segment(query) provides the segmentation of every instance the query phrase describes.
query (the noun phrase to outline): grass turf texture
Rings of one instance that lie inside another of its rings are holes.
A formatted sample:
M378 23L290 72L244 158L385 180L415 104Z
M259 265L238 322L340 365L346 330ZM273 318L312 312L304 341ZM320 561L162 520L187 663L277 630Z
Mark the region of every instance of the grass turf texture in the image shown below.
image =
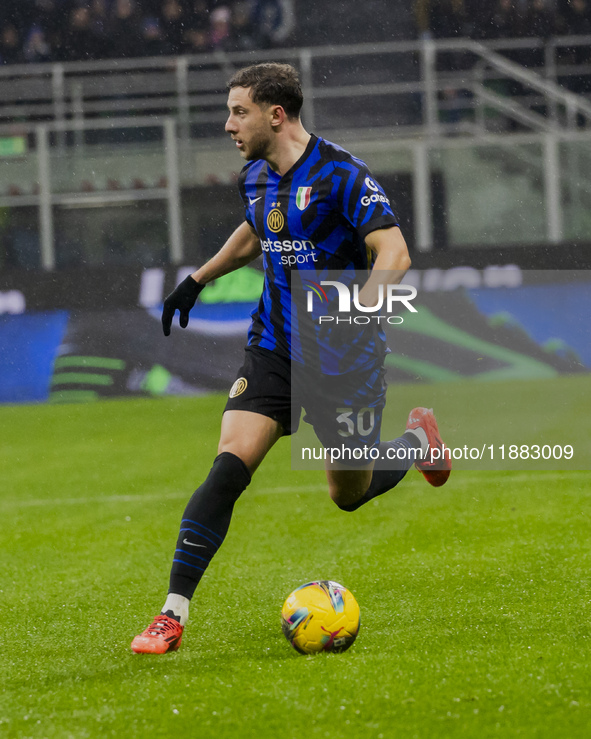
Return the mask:
M289 472L289 442L283 440L268 457L237 506L227 541L199 587L181 651L162 657L132 655L128 644L159 610L165 594L171 555L185 501L207 470L215 452L223 397L111 402L85 405L0 408L2 435L0 513L0 597L2 604L2 692L0 696L0 737L302 737L588 737L591 712L589 673L589 530L591 472L458 472L440 491L429 487L413 470L399 488L351 515L340 512L327 498L322 472ZM343 655L298 656L281 634L279 614L284 599L295 586L315 578L333 578L350 588L361 604L362 628L354 647ZM412 404L434 404L443 430L451 417L468 439L481 434L482 418L465 412L468 385L394 388L404 418ZM580 450L590 450L588 411L580 403L591 395L588 377L571 377L536 384L541 397L563 396L564 414L552 423L565 442L575 433ZM532 384L477 385L479 397L490 397L489 423L499 426L498 397L529 400Z

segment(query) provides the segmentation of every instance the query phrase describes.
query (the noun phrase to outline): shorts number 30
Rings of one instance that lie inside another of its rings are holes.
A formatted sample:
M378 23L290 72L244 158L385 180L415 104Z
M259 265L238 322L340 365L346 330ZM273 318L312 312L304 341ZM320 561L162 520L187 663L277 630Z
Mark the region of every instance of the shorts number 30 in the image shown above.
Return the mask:
M348 437L352 436L357 432L358 435L363 437L368 435L373 431L375 423L374 408L365 407L361 409L355 414L352 408L337 408L338 415L336 419L338 424L345 427L338 430L338 434L343 437Z

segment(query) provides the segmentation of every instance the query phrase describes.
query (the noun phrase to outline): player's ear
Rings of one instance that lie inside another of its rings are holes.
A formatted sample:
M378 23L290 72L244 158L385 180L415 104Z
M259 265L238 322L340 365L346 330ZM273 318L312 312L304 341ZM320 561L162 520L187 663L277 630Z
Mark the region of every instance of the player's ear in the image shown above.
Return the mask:
M287 118L285 111L282 106L276 105L270 107L271 119L271 126L279 126L284 123Z

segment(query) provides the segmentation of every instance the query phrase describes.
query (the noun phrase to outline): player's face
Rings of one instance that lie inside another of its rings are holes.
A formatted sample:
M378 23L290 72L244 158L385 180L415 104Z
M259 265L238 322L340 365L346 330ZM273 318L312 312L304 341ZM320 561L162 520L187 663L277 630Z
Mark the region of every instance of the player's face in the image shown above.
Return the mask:
M236 87L230 90L228 98L229 115L225 127L226 132L230 133L242 157L247 160L264 159L268 153L271 140L272 129L268 112L268 108L262 108L253 102L250 96L250 88Z

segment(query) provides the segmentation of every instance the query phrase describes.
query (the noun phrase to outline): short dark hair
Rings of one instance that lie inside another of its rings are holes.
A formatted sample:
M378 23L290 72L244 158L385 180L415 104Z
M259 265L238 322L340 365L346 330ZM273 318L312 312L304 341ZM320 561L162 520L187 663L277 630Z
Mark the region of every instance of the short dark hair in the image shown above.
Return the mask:
M228 90L237 87L250 88L253 102L257 104L276 105L282 106L289 118L298 118L303 104L303 95L297 71L294 67L288 64L272 63L261 63L244 68L236 72L227 83Z

